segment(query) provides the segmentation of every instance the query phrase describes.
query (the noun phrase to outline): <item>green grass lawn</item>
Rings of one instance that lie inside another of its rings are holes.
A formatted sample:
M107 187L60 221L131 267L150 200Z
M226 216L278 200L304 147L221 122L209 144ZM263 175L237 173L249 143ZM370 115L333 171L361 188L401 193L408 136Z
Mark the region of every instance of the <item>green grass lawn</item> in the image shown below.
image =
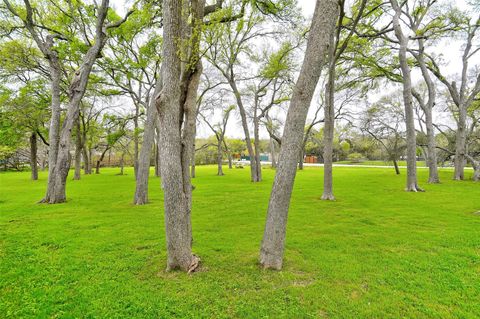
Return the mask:
M363 160L359 162L355 162L347 160L345 161L338 161L333 163L336 164L343 164L356 165L377 166L393 166L393 162L392 161L372 160ZM427 166L425 162L426 161L417 161L417 167L425 167ZM406 161L402 160L400 160L396 163L400 166L405 166L407 165Z
M264 168L264 183L250 184L248 169L225 170L227 176L217 177L215 167L198 167L195 183L193 216L194 252L202 258L202 270L192 275L179 272L165 273L166 257L162 202L159 179L152 177L150 183L151 204L139 207L132 205L134 179L132 169L123 176L116 175L119 169L103 169L101 175L82 176L82 181L68 181L67 191L68 203L56 205L36 204L44 192L47 174L41 173L39 181L29 181L29 172L0 174L0 318L200 318L477 318L480 314L480 185L470 181L456 182L451 180L452 170L441 171L442 185L426 185L427 170L419 170L420 182L426 193L404 193L405 171L397 177L391 169L334 167L336 202L320 201L323 177L321 168L308 168L298 173L289 216L284 269L278 272L261 270L256 263L274 171ZM466 171L469 179L473 171Z

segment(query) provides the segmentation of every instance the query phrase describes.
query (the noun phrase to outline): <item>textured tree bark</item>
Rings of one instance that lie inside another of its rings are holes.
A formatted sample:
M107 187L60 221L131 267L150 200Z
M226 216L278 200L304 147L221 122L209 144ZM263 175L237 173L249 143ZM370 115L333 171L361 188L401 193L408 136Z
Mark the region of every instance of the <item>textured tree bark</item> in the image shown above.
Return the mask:
M81 164L82 144L82 138L79 121L77 119L76 128L76 138L75 157L74 155L75 163L74 180L80 180L81 176Z
M33 132L30 137L30 159L31 175L31 179L34 180L38 180L38 175L37 154L37 133Z
M303 136L307 113L322 70L327 60L330 40L333 34L339 11L338 4L335 0L317 0L311 27L309 34L305 56L299 76L295 86L286 119L279 157L279 161L270 198L265 229L260 252L260 264L265 268L282 269L288 211L296 172L297 163Z
M191 213L191 195L192 189L189 166L191 162L195 121L196 115L196 93L201 72L201 65L199 58L195 59L190 58L189 62L196 61L194 65L185 66L182 73L182 63L179 55L182 50L179 39L185 38L185 23L182 19L182 2L177 0L163 0L163 59L162 78L164 82L163 88L159 96L155 99L160 121L160 149L162 186L164 190L165 223L167 246L167 270L180 269L186 271L190 271L198 266L199 258L192 254L191 246L193 241L190 217ZM200 26L203 19L204 0L198 0L191 3L195 28ZM199 29L192 33L192 53L198 57ZM182 135L182 123L184 124Z
M47 188L45 196L40 202L49 202L54 189L54 176L59 144L60 121L61 115L61 100L60 94L61 90L60 86L61 76L61 67L58 61L57 53L52 51L51 57L49 60L51 76L51 92L52 96L51 109L51 117L49 129L49 142L48 165L48 175Z
M98 58L107 40L107 27L104 23L107 15L109 4L109 0L103 0L99 8L97 13L95 37L95 42L89 49L85 55L79 68L74 74L69 87L69 103L67 112L60 135L58 151L53 177L54 187L53 192L50 196L48 202L52 204L57 203L61 203L66 201L66 182L70 167L70 154L71 132L78 118L80 109L80 103L85 93L91 71L96 58Z
M411 76L407 58L408 38L403 33L400 23L401 8L399 6L397 0L390 0L390 1L395 12L393 19L393 26L395 33L400 45L399 50L399 61L402 74L403 90L403 96L405 112L406 130L407 136L406 140L407 144L407 176L406 191L413 191L411 192L424 191L418 186L416 170L416 134L414 122L414 118L412 94Z
M335 73L336 59L332 58L329 62L328 73L328 79L325 90L326 100L324 110L324 150L323 154L324 164L324 187L321 199L324 200L335 200L333 192L333 150L334 128L335 115L334 114ZM335 55L334 41L332 36L330 47L330 55L333 56Z
M155 98L160 92L162 88L161 79L160 77L157 81L156 87L154 91L153 97L150 101L147 111L147 117L144 130L143 142L138 161L137 162L136 187L134 197L134 204L139 205L143 205L148 203L148 183L150 168L150 161L152 149L154 142L156 123L158 115L155 103ZM156 165L156 170L158 170L158 162ZM154 153L158 154L158 150Z

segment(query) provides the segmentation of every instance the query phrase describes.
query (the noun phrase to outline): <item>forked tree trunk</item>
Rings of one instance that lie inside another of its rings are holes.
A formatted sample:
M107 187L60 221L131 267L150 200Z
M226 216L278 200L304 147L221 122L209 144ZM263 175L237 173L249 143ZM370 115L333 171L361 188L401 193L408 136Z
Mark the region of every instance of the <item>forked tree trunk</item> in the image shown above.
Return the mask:
M322 70L327 60L328 49L338 17L339 6L336 0L317 0L311 27L308 38L304 61L297 81L295 86L286 119L279 157L279 161L270 198L265 229L260 252L260 263L265 268L282 269L288 211L296 172L297 163L303 136L306 119L309 107Z
M395 12L393 20L393 26L395 33L400 45L399 50L399 61L402 74L403 90L403 96L405 112L406 129L407 139L406 137L407 149L407 176L406 191L416 192L419 191L423 191L418 185L416 167L416 133L415 128L412 95L412 89L410 69L407 59L408 38L403 34L400 23L401 8L399 6L397 0L390 0L391 3Z
M136 187L134 197L134 204L139 205L143 205L148 203L148 183L150 168L150 163L152 148L154 145L156 122L158 115L155 103L155 97L158 95L162 87L161 80L160 77L157 81L155 90L147 111L147 117L144 130L142 146L137 164L136 183ZM158 170L158 162L156 165L156 170ZM154 152L158 155L158 151Z
M160 142L161 146L160 151L162 186L164 190L164 203L167 250L167 270L180 268L185 271L190 271L198 265L199 259L191 253L192 235L190 216L191 212L191 195L192 189L189 166L191 162L194 131L196 119L196 92L198 87L201 70L201 64L199 59L189 59L197 61L196 65L189 65L182 74L182 63L179 55L182 50L179 39L186 37L182 33L186 22L182 22L182 2L174 0L163 0L163 21L164 25L162 78L164 82L161 94L155 99L160 121ZM199 35L203 18L204 0L192 1L194 28L198 28L192 34L191 40L192 48L191 53L198 56ZM183 134L182 133L182 123L184 118Z
M49 194L48 203L52 204L66 202L66 182L70 167L70 152L71 134L73 127L79 116L80 103L85 93L89 78L94 62L99 55L107 40L106 27L104 24L107 14L109 2L108 0L103 0L97 13L95 37L94 43L89 49L84 57L81 65L74 75L69 87L69 101L68 110L62 128L60 135L57 158L53 172L53 192Z
M79 121L77 121L76 128L76 135L75 156L75 163L74 180L80 180L81 176L81 164L82 144L82 139L81 134L80 125Z
M30 159L31 175L31 179L34 180L38 180L38 175L37 154L37 133L33 132L30 137Z

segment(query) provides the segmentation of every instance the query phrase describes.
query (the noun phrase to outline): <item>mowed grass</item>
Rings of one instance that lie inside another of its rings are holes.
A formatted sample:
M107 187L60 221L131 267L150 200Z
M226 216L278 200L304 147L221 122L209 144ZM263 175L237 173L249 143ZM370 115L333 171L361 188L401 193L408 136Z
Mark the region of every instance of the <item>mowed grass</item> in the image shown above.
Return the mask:
M150 182L151 204L139 207L132 205L134 185L133 170L127 170L127 175L117 176L118 169L103 169L100 175L83 176L81 181L68 180L68 203L56 205L35 204L44 194L46 174L42 173L39 181L29 181L29 173L0 173L0 318L315 318L479 318L480 312L480 184L469 181L455 182L451 180L452 170L441 170L442 185L425 184L427 169L419 170L419 178L426 193L404 193L405 171L397 177L391 169L334 167L336 202L321 201L323 169L310 167L298 172L289 215L284 269L280 271L260 270L257 259L274 171L264 168L264 182L257 184L249 183L249 168L228 170L223 177L217 177L215 167L198 167L194 193L193 214L194 252L202 258L201 271L191 275L179 272L165 272L166 256L162 201L159 179L152 176Z

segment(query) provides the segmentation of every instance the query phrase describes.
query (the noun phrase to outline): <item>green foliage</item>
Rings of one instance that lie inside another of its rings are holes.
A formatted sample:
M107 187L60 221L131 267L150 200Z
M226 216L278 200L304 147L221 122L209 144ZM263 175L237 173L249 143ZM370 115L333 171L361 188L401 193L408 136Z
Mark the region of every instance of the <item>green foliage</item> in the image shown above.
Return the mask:
M361 153L352 153L347 156L348 160L354 163L360 163L364 157Z
M267 79L274 79L280 77L284 73L291 70L291 65L292 63L291 58L292 46L290 42L284 42L278 51L271 53L261 70L260 73L261 76Z

